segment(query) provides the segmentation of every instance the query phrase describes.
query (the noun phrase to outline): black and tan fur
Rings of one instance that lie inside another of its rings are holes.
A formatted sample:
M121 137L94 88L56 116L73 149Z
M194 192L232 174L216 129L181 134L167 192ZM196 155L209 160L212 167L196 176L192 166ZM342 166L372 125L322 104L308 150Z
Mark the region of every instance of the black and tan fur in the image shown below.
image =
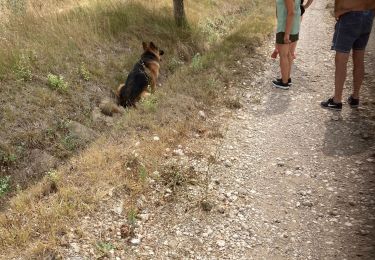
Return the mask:
M142 42L144 51L140 59L134 66L132 70L128 75L125 84L120 85L116 94L117 94L118 105L125 107L135 107L137 102L143 97L148 95L147 89L149 85L153 94L156 88L157 82L159 75L161 57L164 53L164 51L159 49L153 42L148 43Z

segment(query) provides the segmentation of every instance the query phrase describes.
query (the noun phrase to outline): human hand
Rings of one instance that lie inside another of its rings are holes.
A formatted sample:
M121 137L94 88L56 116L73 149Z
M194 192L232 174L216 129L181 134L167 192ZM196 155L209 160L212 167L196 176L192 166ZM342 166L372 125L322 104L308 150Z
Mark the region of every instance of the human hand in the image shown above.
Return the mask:
M278 51L276 47L271 55L271 58L276 59L278 55Z
M291 43L290 39L290 35L289 34L285 34L284 39L284 44L290 44Z

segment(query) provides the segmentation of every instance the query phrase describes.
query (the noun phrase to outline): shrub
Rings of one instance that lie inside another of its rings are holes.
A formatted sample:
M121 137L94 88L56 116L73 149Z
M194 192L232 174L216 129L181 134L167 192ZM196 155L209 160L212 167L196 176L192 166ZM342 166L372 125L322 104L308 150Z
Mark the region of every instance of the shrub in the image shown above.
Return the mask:
M0 178L0 197L4 195L4 194L10 190L10 176L8 176Z
M57 90L61 92L66 92L68 89L68 85L64 80L63 76L59 75L59 76L49 73L47 77L48 81L48 85L53 89Z
M85 64L85 63L82 62L79 68L79 73L81 78L86 81L89 81L91 77L91 74L87 68Z
M198 53L193 57L192 61L191 66L193 69L193 70L197 71L202 69L203 67L202 57L200 53Z
M23 54L22 54L19 59L16 65L15 69L14 73L15 72L17 79L24 81L29 81L32 79L32 75L30 62L30 58L27 56Z

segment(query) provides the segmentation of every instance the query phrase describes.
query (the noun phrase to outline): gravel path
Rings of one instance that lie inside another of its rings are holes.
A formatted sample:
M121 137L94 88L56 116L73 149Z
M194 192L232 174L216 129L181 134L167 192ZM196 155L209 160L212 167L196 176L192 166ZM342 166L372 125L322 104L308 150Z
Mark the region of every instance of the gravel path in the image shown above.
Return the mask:
M113 259L375 259L374 173L375 147L374 141L375 125L375 74L375 39L373 34L368 51L366 78L361 108L353 111L346 105L341 113L333 113L320 108L319 102L332 94L333 86L333 52L329 51L334 22L326 8L327 0L315 2L305 16L297 54L292 87L289 91L278 90L271 87L270 81L278 72L277 63L268 58L272 48L272 44L260 51L267 63L264 69L257 72L250 68L253 60L245 58L236 62L233 73L244 75L234 85L241 86L242 108L235 111L222 111L219 116L209 120L222 125L223 139L195 139L186 147L179 147L172 159L202 174L196 178L204 179L207 166L206 159L188 155L200 153L207 154L213 153L217 157L209 172L208 199L207 211L203 211L200 203L206 191L204 185L197 185L193 182L175 190L164 189L154 184L155 199L140 198L139 203L160 206L145 208L138 217L135 238L128 244L122 240L120 226L126 221L122 215L122 203L113 195L103 207L106 212L85 219L81 229L86 238L72 234L66 243L65 257L72 259L87 259L96 254L92 241L98 240L98 236L109 244L107 257ZM346 85L351 86L351 78ZM168 203L167 197L173 198Z

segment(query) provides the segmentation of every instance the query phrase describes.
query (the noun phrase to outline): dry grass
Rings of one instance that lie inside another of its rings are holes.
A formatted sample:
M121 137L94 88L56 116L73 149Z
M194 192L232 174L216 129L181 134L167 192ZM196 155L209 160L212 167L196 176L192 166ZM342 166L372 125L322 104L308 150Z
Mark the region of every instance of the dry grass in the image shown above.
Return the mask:
M94 211L97 205L114 187L125 186L129 188L131 197L144 192L147 187L141 179L140 167L149 173L159 169L165 149L185 141L201 123L197 117L197 110L219 104L237 106L236 100L227 100L220 91L228 78L227 66L239 57L251 54L253 48L260 45L262 40L272 29L273 10L270 6L271 1L252 1L237 0L229 2L222 0L188 1L187 10L191 28L180 29L175 26L172 18L171 1L112 0L108 1L58 1L60 5L55 6L55 1L30 1L35 4L21 18L10 14L1 24L0 37L7 40L0 42L0 84L0 114L4 123L0 125L0 149L16 156L15 162L2 166L2 177L28 162L27 151L34 148L43 149L61 160L72 157L64 166L44 176L41 180L24 191L14 189L8 207L0 215L0 257L25 255L40 258L53 254L61 236L81 217ZM113 129L96 125L92 122L91 111L108 92L124 80L125 74L138 58L141 50L140 42L144 39L156 41L167 53L162 65L163 85L152 99L140 104L139 109L127 111L124 116L117 120ZM61 142L66 136L65 120L75 120L105 133L99 139L77 155ZM67 92L59 92L49 88L46 79L48 73L63 75L69 86ZM89 81L84 80L82 74L82 63L89 74ZM226 19L220 15L224 10L229 12ZM160 140L155 146L154 135L160 136ZM135 162L131 170L127 170L128 166ZM140 146L134 146L139 140Z

